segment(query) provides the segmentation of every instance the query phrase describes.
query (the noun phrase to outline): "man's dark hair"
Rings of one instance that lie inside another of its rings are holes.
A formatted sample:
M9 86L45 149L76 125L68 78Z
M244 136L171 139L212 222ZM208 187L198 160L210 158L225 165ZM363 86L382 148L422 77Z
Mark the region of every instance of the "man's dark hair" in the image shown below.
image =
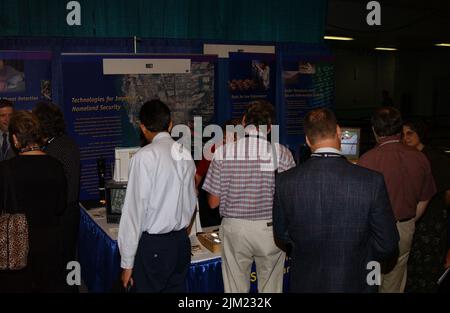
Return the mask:
M2 98L1 100L0 98L0 109L5 107L9 107L14 108L13 102L10 101L6 99Z
M66 127L63 114L58 105L47 101L43 101L37 103L33 109L33 113L36 115L40 122L42 135L46 138L58 137L66 133Z
M275 120L275 112L273 107L271 103L267 101L263 100L258 100L256 101L250 102L245 115L245 119L246 125L253 125L257 127L261 125L268 125L266 126L272 125Z
M403 126L408 126L412 131L416 132L419 138L422 143L426 142L427 136L427 128L426 124L423 119L419 118L411 118L405 121L404 120Z
M147 102L141 107L139 115L140 122L146 127L149 131L156 132L168 131L171 119L171 114L170 110L166 104L156 98Z
M308 112L305 117L304 122L304 128L305 134L312 145L323 139L330 139L336 136L337 121L335 116L333 112L326 108L318 108Z
M400 133L402 129L402 120L400 111L393 107L384 106L376 109L371 119L371 123L375 132L377 136L383 137L395 135Z

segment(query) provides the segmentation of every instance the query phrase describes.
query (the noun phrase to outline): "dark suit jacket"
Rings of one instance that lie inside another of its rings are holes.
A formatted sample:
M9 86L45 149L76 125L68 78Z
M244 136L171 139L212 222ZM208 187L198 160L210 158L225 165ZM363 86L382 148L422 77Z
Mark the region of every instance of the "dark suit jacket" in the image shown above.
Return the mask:
M8 149L7 149L5 154L4 154L0 151L0 161L8 160L13 158L16 155L8 139ZM2 140L0 138L0 150L1 148L2 144Z
M8 160L13 158L16 155L14 151L11 147L8 147L7 151L6 151L5 155L2 155L0 151L0 161Z
M368 270L366 265L371 261L379 261L395 257L398 250L399 237L393 213L382 174L352 164L342 157L314 157L298 167L277 175L274 203L274 230L276 238L292 242L291 285L291 292L377 292L377 286L370 287L365 279L372 269Z
M9 147L6 154L5 160L7 160L11 159L16 156L15 152L14 151L11 147Z

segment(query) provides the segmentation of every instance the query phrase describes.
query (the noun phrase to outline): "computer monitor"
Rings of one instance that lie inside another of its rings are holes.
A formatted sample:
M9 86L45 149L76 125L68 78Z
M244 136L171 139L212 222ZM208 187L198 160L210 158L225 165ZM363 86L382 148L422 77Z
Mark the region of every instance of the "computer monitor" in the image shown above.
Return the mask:
M118 182L111 180L106 182L105 186L106 194L106 200L107 222L110 223L119 223L125 198L126 193L127 183L125 182Z
M141 147L137 147L121 148L117 147L115 150L115 161L113 179L117 182L128 182L128 176L129 164L133 156Z
M360 139L361 129L359 128L341 127L341 151L344 156L349 160L354 161L358 160L359 156L360 148Z

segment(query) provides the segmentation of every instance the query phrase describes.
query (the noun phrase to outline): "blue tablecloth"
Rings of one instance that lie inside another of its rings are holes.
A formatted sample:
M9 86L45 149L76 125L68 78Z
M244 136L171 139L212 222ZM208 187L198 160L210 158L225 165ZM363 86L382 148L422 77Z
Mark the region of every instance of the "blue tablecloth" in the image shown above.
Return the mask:
M95 222L83 209L80 209L81 213L80 220L79 243L78 250L78 257L81 267L81 275L83 280L87 287L89 292L106 292L110 291L114 283L119 279L120 271L120 256L117 241L111 239Z
M87 287L89 292L110 292L119 279L120 275L120 256L117 242L104 232L100 226L87 214L85 210L81 209L81 213L79 239L79 247L78 254L81 267L81 275L83 280ZM216 258L191 264L186 280L187 291L195 293L223 293L223 283L221 265L221 258ZM253 264L251 279L251 292L256 292L256 281L255 268ZM287 290L289 275L289 259L286 264L286 272L284 276L284 290Z

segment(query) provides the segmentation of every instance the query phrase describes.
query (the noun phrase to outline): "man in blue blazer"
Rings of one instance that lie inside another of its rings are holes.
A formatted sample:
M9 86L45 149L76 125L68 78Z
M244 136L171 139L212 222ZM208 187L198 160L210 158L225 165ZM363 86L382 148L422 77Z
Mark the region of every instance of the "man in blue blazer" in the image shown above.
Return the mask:
M340 154L340 143L341 132L334 115L329 109L321 108L311 111L306 115L304 125L307 143L313 152L310 159L301 165L277 176L273 212L274 232L277 239L292 244L290 292L376 292L380 283L380 262L397 257L399 236L383 176L376 172L352 164Z

